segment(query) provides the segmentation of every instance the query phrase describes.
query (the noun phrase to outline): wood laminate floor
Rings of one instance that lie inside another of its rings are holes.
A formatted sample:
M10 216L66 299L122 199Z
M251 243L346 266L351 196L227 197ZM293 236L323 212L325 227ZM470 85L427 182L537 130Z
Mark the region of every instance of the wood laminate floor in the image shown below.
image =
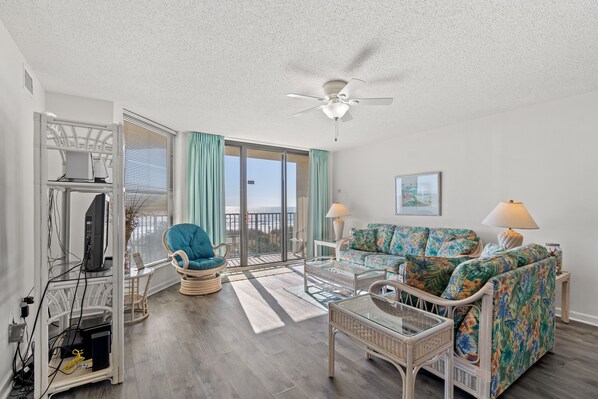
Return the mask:
M150 399L183 398L394 398L401 398L401 379L396 369L388 363L379 359L368 360L341 335L337 335L336 378L327 378L327 313L284 291L283 287L303 284L301 276L295 273L277 275L227 283L219 293L204 297L187 297L178 293L178 285L150 297L150 316L145 322L125 328L126 381L119 385L102 382L81 387L53 396L60 399L73 398L89 399L96 398ZM557 321L557 342L554 352L546 355L507 390L500 398L598 398L598 328L574 322L568 325ZM416 383L416 398L443 398L443 381L424 371L419 373ZM456 388L455 399L472 398Z

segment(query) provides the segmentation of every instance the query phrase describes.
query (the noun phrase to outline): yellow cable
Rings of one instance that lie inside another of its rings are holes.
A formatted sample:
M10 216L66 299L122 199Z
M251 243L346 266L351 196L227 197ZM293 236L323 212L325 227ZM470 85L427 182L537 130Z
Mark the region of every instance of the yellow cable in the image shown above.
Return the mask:
M77 364L85 359L86 358L82 356L83 352L81 349L81 351L77 349L73 349L72 354L76 356L64 366L64 371L67 372L73 368L76 367Z

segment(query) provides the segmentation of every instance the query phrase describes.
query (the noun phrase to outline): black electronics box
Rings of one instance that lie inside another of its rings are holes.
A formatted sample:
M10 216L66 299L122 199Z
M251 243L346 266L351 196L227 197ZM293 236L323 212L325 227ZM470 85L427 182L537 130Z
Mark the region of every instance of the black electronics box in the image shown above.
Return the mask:
M110 331L103 331L91 334L92 367L92 371L96 371L108 368L110 365L110 357L111 335Z
M62 343L60 349L60 357L63 358L73 357L72 351L75 349L85 351L82 336L79 331L75 330L69 330L65 335Z
M79 329L82 337L82 341L83 345L84 355L86 359L92 358L94 356L92 344L92 335L103 332L108 332L108 336L109 342L107 349L109 354L111 347L111 333L112 331L110 322L105 322L103 323Z

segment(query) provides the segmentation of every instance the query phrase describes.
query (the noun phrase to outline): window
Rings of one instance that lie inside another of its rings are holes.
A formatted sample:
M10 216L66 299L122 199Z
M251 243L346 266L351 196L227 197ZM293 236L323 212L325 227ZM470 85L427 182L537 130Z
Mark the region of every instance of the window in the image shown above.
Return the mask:
M131 113L125 113L123 126L125 141L125 205L126 209L125 216L131 221L127 227L125 234L130 233L129 246L132 253L139 252L146 265L164 261L167 257L161 241L163 231L172 224L172 143L174 136L170 131L150 121ZM135 212L136 218L129 217L129 212Z

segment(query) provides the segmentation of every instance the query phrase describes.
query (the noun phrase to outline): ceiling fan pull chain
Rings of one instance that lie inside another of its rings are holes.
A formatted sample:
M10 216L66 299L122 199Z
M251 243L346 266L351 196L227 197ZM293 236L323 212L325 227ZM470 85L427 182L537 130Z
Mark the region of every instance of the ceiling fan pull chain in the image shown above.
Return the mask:
M340 118L335 118L335 142L339 141L338 140L338 119Z

